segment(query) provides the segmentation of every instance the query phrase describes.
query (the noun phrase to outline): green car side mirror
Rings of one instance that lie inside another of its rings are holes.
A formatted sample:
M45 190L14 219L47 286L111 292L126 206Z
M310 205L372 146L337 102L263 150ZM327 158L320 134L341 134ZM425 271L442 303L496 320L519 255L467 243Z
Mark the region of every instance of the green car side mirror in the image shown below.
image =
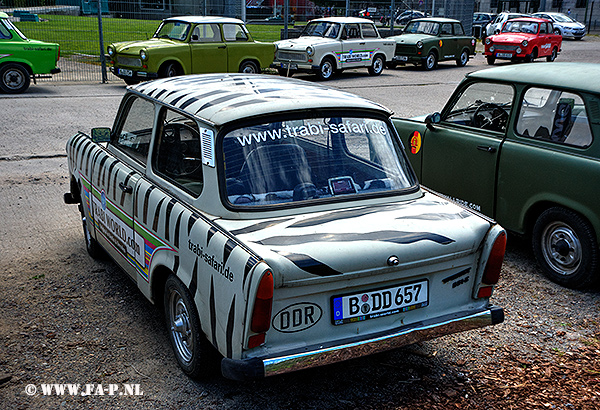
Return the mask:
M427 127L428 128L432 130L434 129L433 124L437 124L441 122L441 116L439 112L435 112L435 113L427 115L427 116L424 121Z

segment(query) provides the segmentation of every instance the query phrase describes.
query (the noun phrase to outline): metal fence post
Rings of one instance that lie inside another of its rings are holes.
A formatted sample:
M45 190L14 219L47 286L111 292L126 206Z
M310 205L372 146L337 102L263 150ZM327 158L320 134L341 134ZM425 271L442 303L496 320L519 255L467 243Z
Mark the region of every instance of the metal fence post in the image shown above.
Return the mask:
M106 60L105 59L103 39L102 15L102 9L101 4L102 0L98 0L98 20L99 36L100 58L102 74L102 83L106 83L108 81L107 78Z

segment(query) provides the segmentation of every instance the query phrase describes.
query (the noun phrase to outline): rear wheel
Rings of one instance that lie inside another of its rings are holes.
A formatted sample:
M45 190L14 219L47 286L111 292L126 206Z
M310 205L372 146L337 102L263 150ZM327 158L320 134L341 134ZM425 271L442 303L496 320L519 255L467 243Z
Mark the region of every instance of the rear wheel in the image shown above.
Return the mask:
M537 220L534 226L532 237L533 250L537 260L546 276L553 281L561 285L571 288L584 288L597 281L600 255L594 230L588 221L575 212L559 207L553 207L543 212Z
M372 65L372 66L368 68L368 70L369 74L373 76L377 76L381 74L384 68L385 63L384 58L380 55L376 55L373 60Z
M27 90L30 84L30 75L27 69L22 64L10 63L0 67L0 89L6 93L15 94L22 93Z
M260 70L258 66L255 62L251 61L245 61L240 65L239 72L241 73L252 74L256 74L260 73Z
M328 58L325 58L321 63L317 72L317 75L320 80L329 80L333 75L335 67L335 64L332 59Z
M166 323L169 336L176 358L181 368L188 375L195 378L216 374L218 358L215 350L206 339L201 331L200 322L193 299L185 285L174 275L170 275L165 283L164 294L164 307Z
M462 67L464 67L467 63L469 59L469 55L467 50L463 50L459 57L456 61L457 66Z

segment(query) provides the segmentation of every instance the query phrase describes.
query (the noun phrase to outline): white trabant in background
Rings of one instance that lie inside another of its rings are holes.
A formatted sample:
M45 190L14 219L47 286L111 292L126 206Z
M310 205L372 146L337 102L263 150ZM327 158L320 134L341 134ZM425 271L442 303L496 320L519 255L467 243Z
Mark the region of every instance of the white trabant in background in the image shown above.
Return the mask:
M225 377L240 379L270 376L374 353L452 333L500 323L504 318L502 308L491 306L489 299L499 276L505 248L505 231L496 223L420 187L407 160L386 108L352 94L297 80L262 75L216 74L159 79L127 89L112 129L94 129L91 137L80 132L69 139L67 148L71 187L64 202L79 203L88 253L95 257L108 253L152 302L163 305L170 339L179 364L186 373L195 377L205 375L216 348Z
M322 80L330 79L335 72L339 72L345 69L367 67L370 74L375 76L381 74L386 63L393 59L396 45L395 41L381 38L379 33L373 22L367 19L346 17L332 17L311 20L305 27L299 38L279 41L275 42L276 47L275 58L271 67L276 68L281 76L289 76L296 72L305 72L314 73Z

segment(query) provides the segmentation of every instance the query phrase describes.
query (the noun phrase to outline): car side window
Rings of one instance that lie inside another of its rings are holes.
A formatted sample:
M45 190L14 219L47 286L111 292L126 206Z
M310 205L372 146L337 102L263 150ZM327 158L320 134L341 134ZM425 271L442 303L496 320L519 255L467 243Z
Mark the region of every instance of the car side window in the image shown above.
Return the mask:
M140 98L132 98L126 111L126 116L119 129L110 143L136 160L144 164L146 163L152 134L154 119L154 105L147 100Z
M248 41L248 36L244 30L240 25L236 24L224 24L223 27L224 37L226 41Z
M443 117L444 122L480 129L505 133L514 98L514 91L513 87L509 85L485 82L476 82L471 84L461 92L457 100L449 108L444 110Z
M378 36L375 27L371 24L361 24L361 26L363 38L377 38Z
M452 35L452 24L448 23L443 23L441 29L441 35L447 35L445 36Z
M200 134L198 124L193 120L175 111L163 109L159 117L155 146L153 153L152 164L153 171L193 195L199 195L203 187L202 164Z
M221 42L221 34L220 29L218 24L198 24L194 29L192 36L192 42L207 43L217 42Z
M454 35L461 36L465 35L464 34L464 30L461 24L457 23L454 23Z
M517 120L516 131L521 136L544 140L552 142L580 147L588 147L592 142L592 134L584 101L579 95L564 91L531 87L525 92Z
M348 39L352 39L361 38L360 35L359 25L357 24L347 24L345 27Z
M0 39L9 39L12 37L10 32L5 26L1 20L0 23Z

